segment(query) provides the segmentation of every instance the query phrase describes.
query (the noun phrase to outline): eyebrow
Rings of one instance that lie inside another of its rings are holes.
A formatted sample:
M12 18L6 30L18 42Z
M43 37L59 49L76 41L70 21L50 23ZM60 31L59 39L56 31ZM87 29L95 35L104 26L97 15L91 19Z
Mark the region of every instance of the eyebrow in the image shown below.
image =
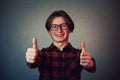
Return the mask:
M66 24L68 23L63 23L59 24L50 24L53 25L57 25Z

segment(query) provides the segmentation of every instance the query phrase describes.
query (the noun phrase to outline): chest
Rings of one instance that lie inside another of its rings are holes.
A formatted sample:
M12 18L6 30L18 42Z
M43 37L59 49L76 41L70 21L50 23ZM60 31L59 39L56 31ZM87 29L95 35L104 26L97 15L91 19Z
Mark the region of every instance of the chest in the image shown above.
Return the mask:
M67 53L61 52L60 53L54 52L50 52L52 53L48 53L46 54L44 59L43 62L44 65L48 65L50 67L55 67L53 68L59 67L63 67L63 68L68 66L75 65L79 64L79 53L70 53L72 52Z

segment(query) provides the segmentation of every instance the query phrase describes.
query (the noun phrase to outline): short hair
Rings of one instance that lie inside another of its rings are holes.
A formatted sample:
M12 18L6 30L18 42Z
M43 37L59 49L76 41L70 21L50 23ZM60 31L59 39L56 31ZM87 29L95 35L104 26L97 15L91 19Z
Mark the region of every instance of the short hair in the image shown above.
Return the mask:
M50 15L46 21L45 28L46 26L47 31L50 31L51 24L54 18L57 17L63 17L66 22L66 24L67 24L70 31L71 32L73 32L74 28L74 23L70 16L64 11L62 10L58 10L60 11L55 11Z

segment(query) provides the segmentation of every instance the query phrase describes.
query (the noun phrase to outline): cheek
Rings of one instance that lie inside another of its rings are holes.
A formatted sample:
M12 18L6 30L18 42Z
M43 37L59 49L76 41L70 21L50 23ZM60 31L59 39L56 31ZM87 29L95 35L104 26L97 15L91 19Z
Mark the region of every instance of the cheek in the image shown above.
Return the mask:
M52 38L54 36L54 32L48 32L48 33Z
M68 35L69 35L70 31L66 31L65 34Z

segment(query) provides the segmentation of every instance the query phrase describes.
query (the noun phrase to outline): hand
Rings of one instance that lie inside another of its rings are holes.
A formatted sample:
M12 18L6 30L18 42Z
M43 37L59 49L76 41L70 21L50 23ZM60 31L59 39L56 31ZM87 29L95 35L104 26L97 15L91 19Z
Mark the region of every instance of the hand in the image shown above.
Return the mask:
M93 61L89 52L86 51L86 46L85 42L83 42L81 43L82 51L80 55L80 63L83 67L88 68L95 66L94 65Z
M34 63L38 54L38 51L37 40L38 39L34 38L32 40L33 47L32 48L28 48L26 52L26 61L29 63Z

